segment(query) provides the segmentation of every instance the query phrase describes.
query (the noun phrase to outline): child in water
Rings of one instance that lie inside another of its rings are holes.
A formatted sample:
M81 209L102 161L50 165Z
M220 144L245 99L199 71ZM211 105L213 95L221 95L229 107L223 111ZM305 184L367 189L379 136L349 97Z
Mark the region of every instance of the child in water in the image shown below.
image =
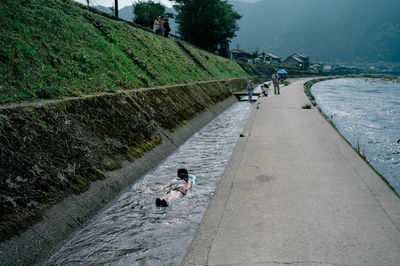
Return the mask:
M181 168L182 169L178 169L177 178L170 183L162 187L163 190L167 191L167 193L164 197L156 199L156 206L163 207L167 207L169 203L175 199L184 197L192 187L193 185L197 183L197 178L193 175L189 174L187 169Z

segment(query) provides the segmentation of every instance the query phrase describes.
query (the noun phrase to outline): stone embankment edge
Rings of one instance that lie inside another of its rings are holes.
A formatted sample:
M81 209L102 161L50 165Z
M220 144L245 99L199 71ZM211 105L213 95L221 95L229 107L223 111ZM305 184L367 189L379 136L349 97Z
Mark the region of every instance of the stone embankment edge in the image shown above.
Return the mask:
M315 98L311 92L311 87L317 83L329 80L345 78L349 78L345 76L335 76L333 77L318 77L311 79L304 83L304 91L309 100L312 104L319 112L324 119L333 127L342 138L342 139L348 143L348 144L361 158L382 180L393 192L396 196L400 198L400 195L398 195L395 189L383 175L373 167L373 166L360 151L359 151L346 139L338 129L331 119L326 115L318 105L315 100ZM358 78L356 77L350 77L353 78ZM362 78L364 77L359 77Z
M231 96L223 101L211 107L206 111L188 121L186 125L177 128L172 132L159 128L159 132L162 137L162 143L133 162L124 162L122 168L111 172L106 173L107 178L92 183L89 190L78 195L72 195L46 210L42 220L34 225L19 236L17 236L7 241L0 243L0 265L31 265L41 263L59 248L68 239L76 232L87 224L96 214L100 210L110 202L125 188L141 178L147 172L155 167L168 156L173 152L190 137L237 101L235 97ZM229 86L230 81L240 80L238 79L220 82Z

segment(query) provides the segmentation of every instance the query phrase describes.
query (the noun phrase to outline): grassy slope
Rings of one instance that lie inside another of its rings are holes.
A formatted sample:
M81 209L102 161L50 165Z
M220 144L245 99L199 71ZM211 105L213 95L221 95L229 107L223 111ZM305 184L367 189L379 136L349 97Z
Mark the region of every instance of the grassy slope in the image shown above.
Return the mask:
M190 45L186 43L185 47L213 74L215 78L220 79L224 79L231 78L232 76L236 77L239 76L243 76L243 69L236 63L232 63L232 61L225 58L215 56L203 50L197 49Z
M1 0L0 5L0 37L0 103L8 103L46 98L54 98L66 96L78 96L91 93L172 84L185 83L195 81L248 76L236 63L189 46L192 53L200 57L199 61L212 73L214 77L197 66L176 44L173 40L160 37L132 26L124 22L112 20L87 10L70 0Z

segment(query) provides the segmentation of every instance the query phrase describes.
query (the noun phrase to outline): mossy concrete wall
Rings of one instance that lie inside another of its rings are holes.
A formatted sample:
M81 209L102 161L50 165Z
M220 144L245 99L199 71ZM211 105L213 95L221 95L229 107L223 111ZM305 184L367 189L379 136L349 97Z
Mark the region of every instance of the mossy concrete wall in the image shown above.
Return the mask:
M0 109L1 191L1 228L0 261L9 265L25 265L35 263L46 257L54 247L82 226L123 189L134 182L164 159L194 133L236 101L231 91L245 88L247 79L235 79L226 81L203 82L167 87L134 90L111 94L105 94L41 103L4 107Z

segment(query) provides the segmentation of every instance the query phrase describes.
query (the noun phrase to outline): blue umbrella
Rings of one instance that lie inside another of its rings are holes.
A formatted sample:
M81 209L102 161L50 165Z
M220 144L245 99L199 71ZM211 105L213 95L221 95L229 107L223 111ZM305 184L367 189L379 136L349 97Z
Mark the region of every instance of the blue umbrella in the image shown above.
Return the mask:
M277 74L283 75L287 75L289 73L283 69L281 69L277 71Z

